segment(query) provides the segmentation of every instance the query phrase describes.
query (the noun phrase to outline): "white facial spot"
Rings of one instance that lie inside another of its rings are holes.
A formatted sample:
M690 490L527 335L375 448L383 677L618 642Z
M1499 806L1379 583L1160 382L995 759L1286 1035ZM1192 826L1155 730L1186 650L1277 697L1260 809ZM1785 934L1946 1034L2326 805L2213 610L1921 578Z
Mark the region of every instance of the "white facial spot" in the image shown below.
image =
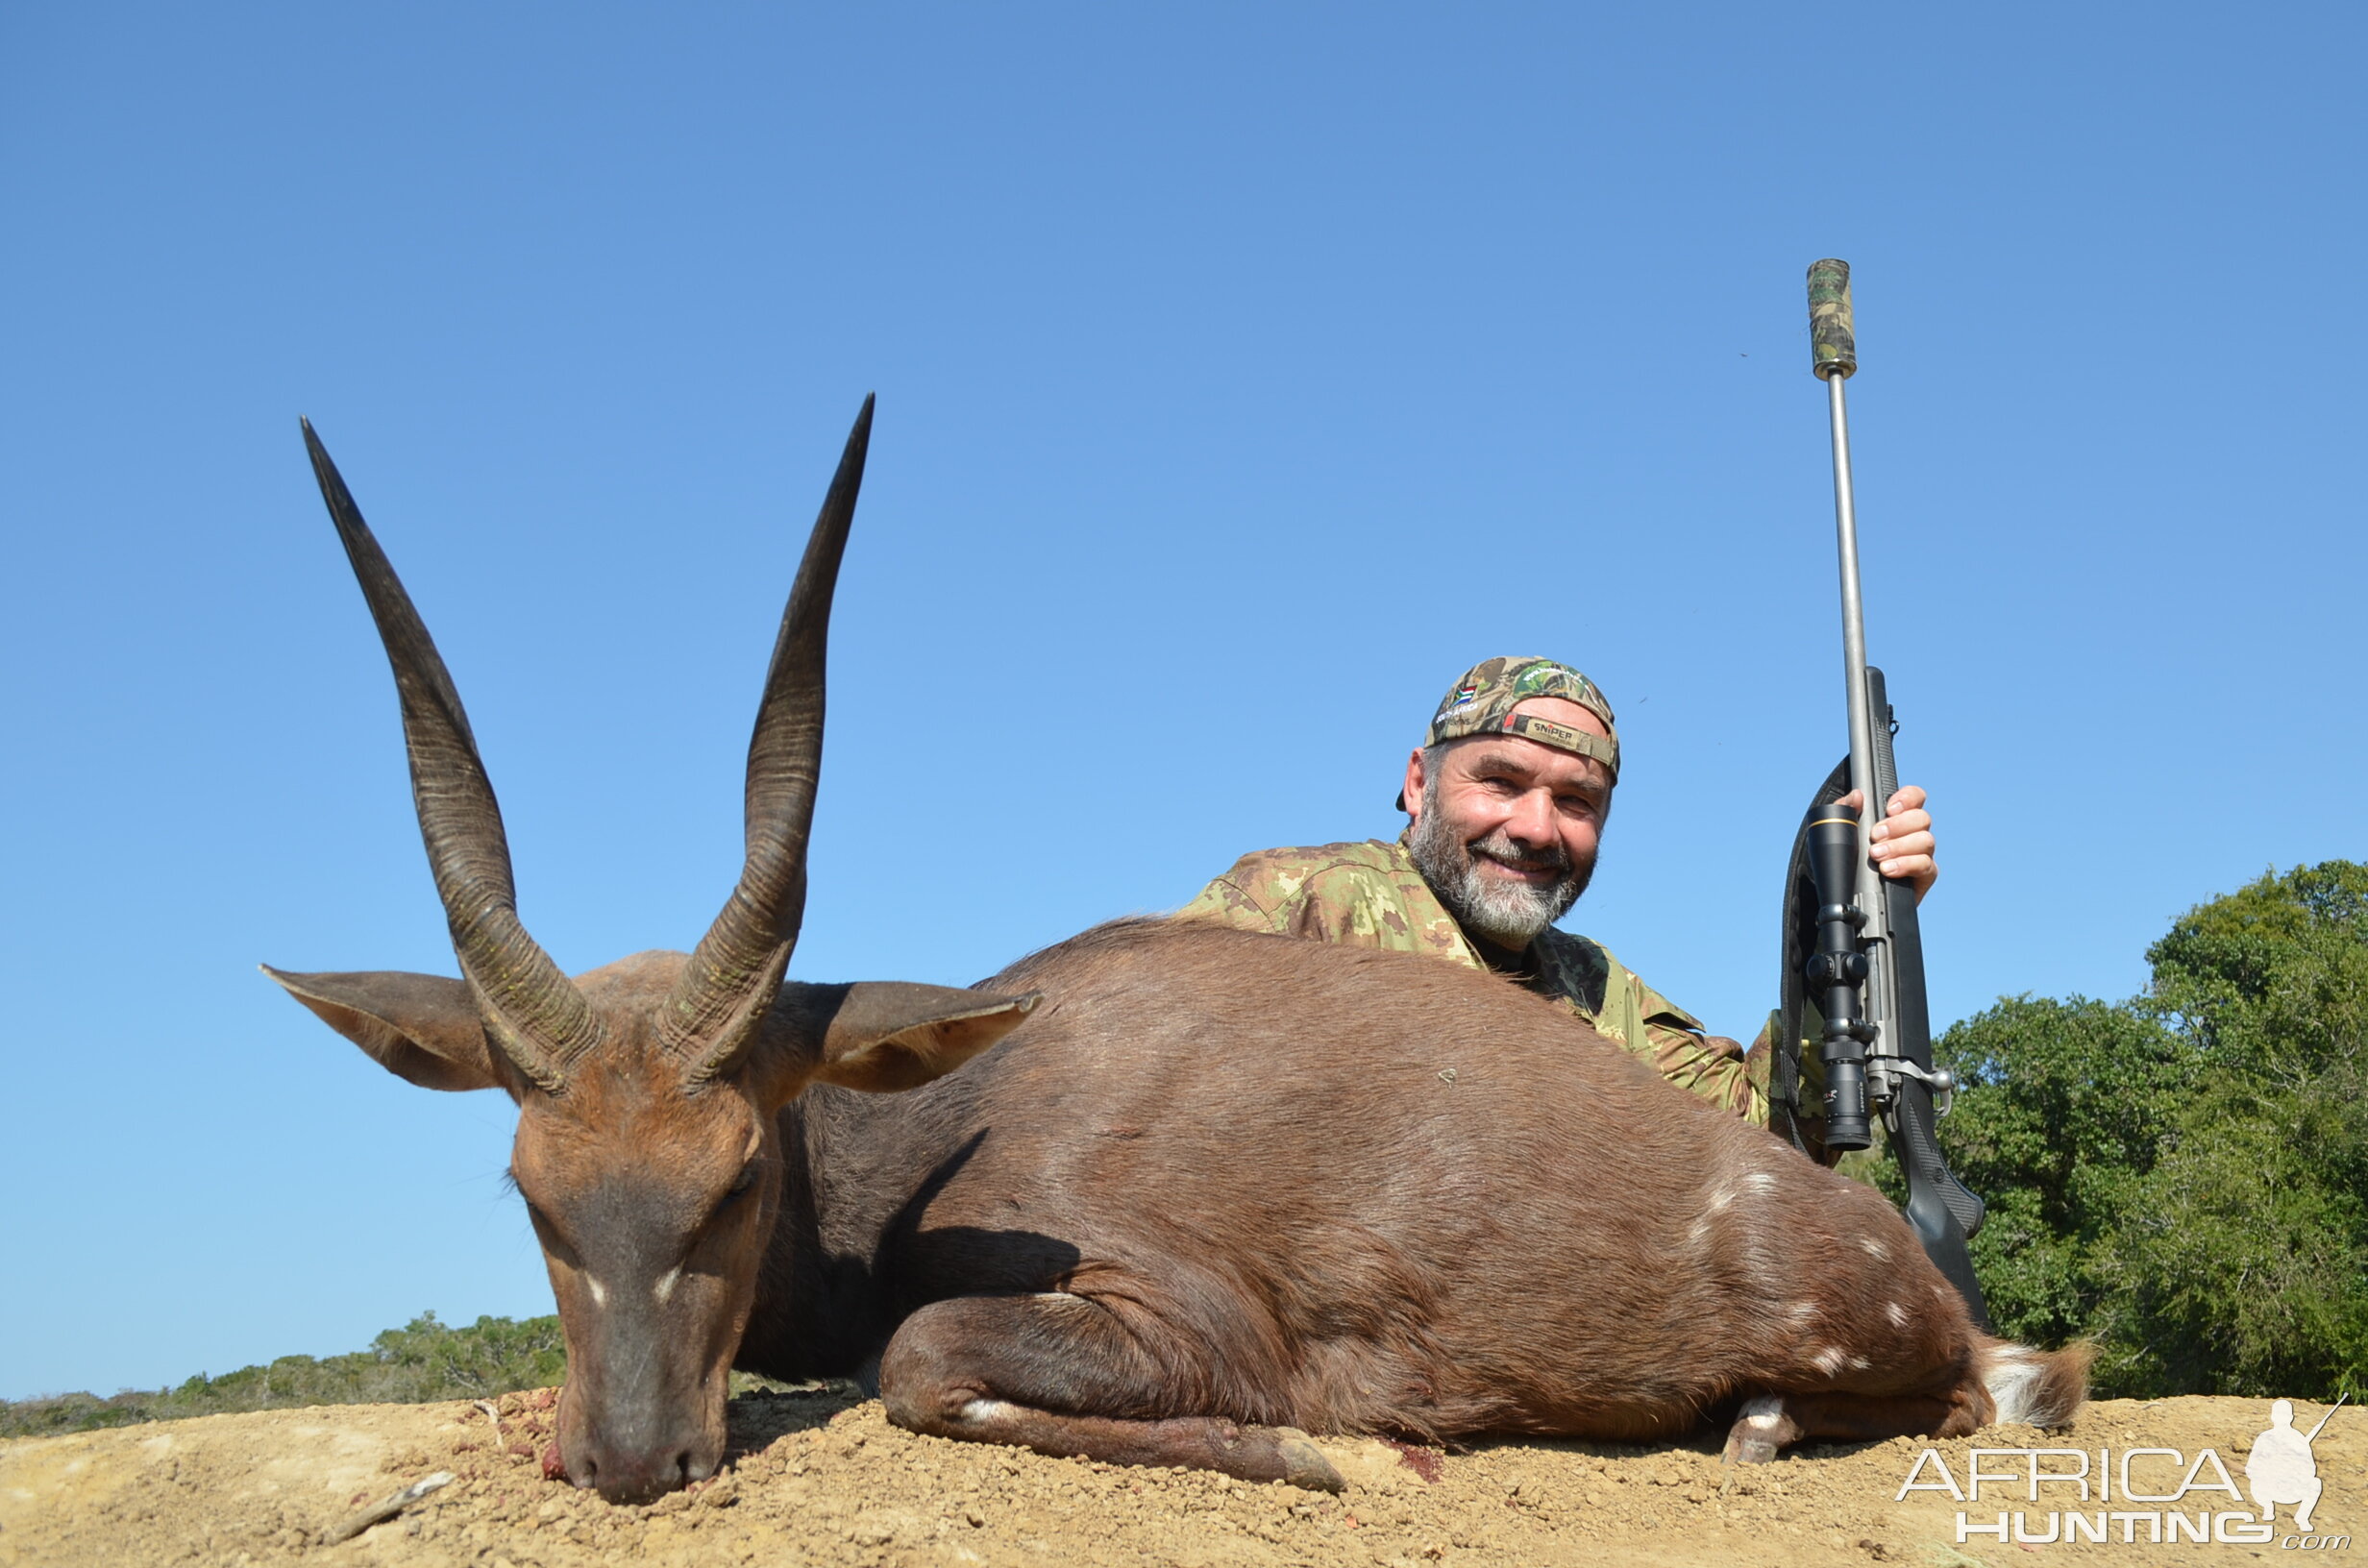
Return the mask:
M1887 1305L1885 1311L1887 1319L1895 1328L1905 1328L1908 1323L1908 1316L1901 1304L1894 1302Z
M1747 1191L1763 1195L1774 1192L1778 1187L1778 1180L1774 1175L1764 1172L1755 1172L1742 1178L1741 1185Z
M1014 1408L1005 1402L983 1399L975 1399L966 1403L959 1413L959 1418L966 1422L987 1422L1012 1413Z
M1858 1245L1877 1261L1887 1261L1889 1254L1885 1245L1880 1241L1870 1237L1860 1237Z
M1828 1346L1811 1358L1812 1362L1828 1377L1836 1376L1845 1361L1845 1354L1838 1348Z
M668 1302L678 1283L681 1275L681 1267L678 1265L659 1278L654 1284L654 1292L656 1301L662 1305Z
M606 1295L606 1287L596 1278L588 1274L584 1276L590 1296L596 1308L604 1306Z

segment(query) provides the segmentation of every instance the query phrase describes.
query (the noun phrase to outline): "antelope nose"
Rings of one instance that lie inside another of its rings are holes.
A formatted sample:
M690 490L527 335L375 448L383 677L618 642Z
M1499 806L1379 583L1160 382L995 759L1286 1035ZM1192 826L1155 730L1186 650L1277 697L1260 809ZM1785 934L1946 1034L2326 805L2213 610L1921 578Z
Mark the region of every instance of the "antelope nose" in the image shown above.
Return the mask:
M579 1487L597 1490L611 1505L635 1505L648 1503L669 1492L680 1489L696 1477L693 1458L688 1449L637 1454L595 1447L585 1453L571 1478Z

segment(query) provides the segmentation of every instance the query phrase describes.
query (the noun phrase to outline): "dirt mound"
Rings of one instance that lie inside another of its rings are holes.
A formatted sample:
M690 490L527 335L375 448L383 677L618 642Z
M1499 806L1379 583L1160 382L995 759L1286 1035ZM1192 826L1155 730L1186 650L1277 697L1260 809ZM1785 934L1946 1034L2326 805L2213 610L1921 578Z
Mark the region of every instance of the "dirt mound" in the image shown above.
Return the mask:
M1713 1444L1648 1448L1551 1441L1509 1442L1445 1455L1362 1439L1322 1443L1351 1484L1340 1498L1186 1472L1122 1468L910 1434L888 1425L878 1404L833 1393L748 1395L732 1403L733 1460L716 1480L648 1507L613 1507L545 1475L554 1395L550 1389L490 1403L329 1408L221 1416L0 1445L0 1565L255 1564L316 1560L437 1568L562 1568L617 1562L724 1564L1031 1565L1059 1561L1136 1565L1537 1565L1606 1561L1727 1568L1820 1563L2006 1564L2038 1552L2077 1561L2236 1561L2302 1546L2284 1507L2265 1542L2155 1544L2170 1514L2227 1536L2253 1511L2219 1482L2247 1490L2244 1458L2271 1417L2266 1400L2204 1398L2092 1404L2071 1429L1995 1428L1979 1438L1986 1482L1976 1503L1950 1498L1944 1482L1966 1485L1973 1441L1808 1447L1768 1466L1723 1473ZM2343 1409L2314 1446L2324 1487L2309 1539L2368 1534L2368 1414ZM333 1546L326 1537L367 1506L437 1471L455 1478L389 1520ZM2105 1473L2109 1498L2066 1480L2029 1497L2033 1449L2043 1471ZM2006 1531L1959 1538L1959 1514ZM2093 1520L2107 1539L2060 1539ZM2306 1431L2322 1411L2305 1403L2297 1423ZM1912 1471L1922 1488L1896 1501Z

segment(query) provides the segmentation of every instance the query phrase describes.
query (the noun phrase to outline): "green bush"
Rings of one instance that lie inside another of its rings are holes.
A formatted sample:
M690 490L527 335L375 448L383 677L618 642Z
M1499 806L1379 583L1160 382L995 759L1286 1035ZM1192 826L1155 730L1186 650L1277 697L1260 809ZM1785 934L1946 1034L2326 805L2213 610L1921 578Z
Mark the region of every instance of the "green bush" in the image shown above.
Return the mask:
M446 1327L432 1311L376 1336L369 1350L321 1359L294 1355L216 1377L195 1376L173 1389L125 1392L104 1399L86 1392L0 1404L0 1436L42 1435L225 1412L353 1403L421 1403L445 1399L481 1397L560 1383L566 1363L556 1316L519 1320L482 1315L469 1327Z
M1992 1211L1972 1251L2000 1333L2047 1344L2086 1336L2100 1345L2095 1383L2103 1394L2358 1395L2368 1391L2368 866L2336 861L2270 875L2190 912L2149 950L2150 991L2125 1004L2011 998L1949 1029L1936 1046L1966 1085L1940 1133L1953 1164Z
M2337 861L2268 876L2189 913L2149 953L2155 984L2138 1005L2184 1037L2199 1066L2198 1086L2117 1237L2109 1262L2117 1285L2102 1328L2130 1346L2134 1391L2275 1394L2312 1390L2368 1392L2368 866Z
M2056 1345L2097 1333L2097 1315L2110 1288L2102 1257L2171 1132L2193 1081L2193 1055L2172 1031L2128 1008L2077 997L2067 1000L2010 998L1952 1027L1937 1044L1965 1086L1940 1129L1954 1169L1988 1205L1988 1217L1970 1248L1998 1333L2018 1340Z

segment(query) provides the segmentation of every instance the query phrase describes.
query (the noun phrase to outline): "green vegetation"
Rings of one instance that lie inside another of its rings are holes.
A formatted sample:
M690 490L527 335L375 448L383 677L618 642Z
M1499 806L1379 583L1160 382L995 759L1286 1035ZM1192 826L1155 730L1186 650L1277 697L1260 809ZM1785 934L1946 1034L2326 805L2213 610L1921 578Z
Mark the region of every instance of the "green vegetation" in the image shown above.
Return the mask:
M559 1383L565 1370L558 1318L550 1315L522 1321L483 1315L468 1327L448 1327L427 1311L402 1328L380 1333L368 1350L322 1359L295 1355L217 1377L195 1376L175 1388L151 1392L127 1391L106 1399L84 1393L0 1404L0 1437L43 1435L225 1412L352 1403L414 1403L487 1396Z
M2324 1397L2368 1394L2368 865L2333 861L2264 878L2189 912L2150 951L2151 988L2129 1003L2011 998L1949 1029L1936 1046L1967 1086L1939 1130L1956 1169L1990 1205L1990 1218L1971 1248L2000 1333L2045 1345L2085 1336L2098 1342L2097 1391L2117 1397L2196 1393Z

